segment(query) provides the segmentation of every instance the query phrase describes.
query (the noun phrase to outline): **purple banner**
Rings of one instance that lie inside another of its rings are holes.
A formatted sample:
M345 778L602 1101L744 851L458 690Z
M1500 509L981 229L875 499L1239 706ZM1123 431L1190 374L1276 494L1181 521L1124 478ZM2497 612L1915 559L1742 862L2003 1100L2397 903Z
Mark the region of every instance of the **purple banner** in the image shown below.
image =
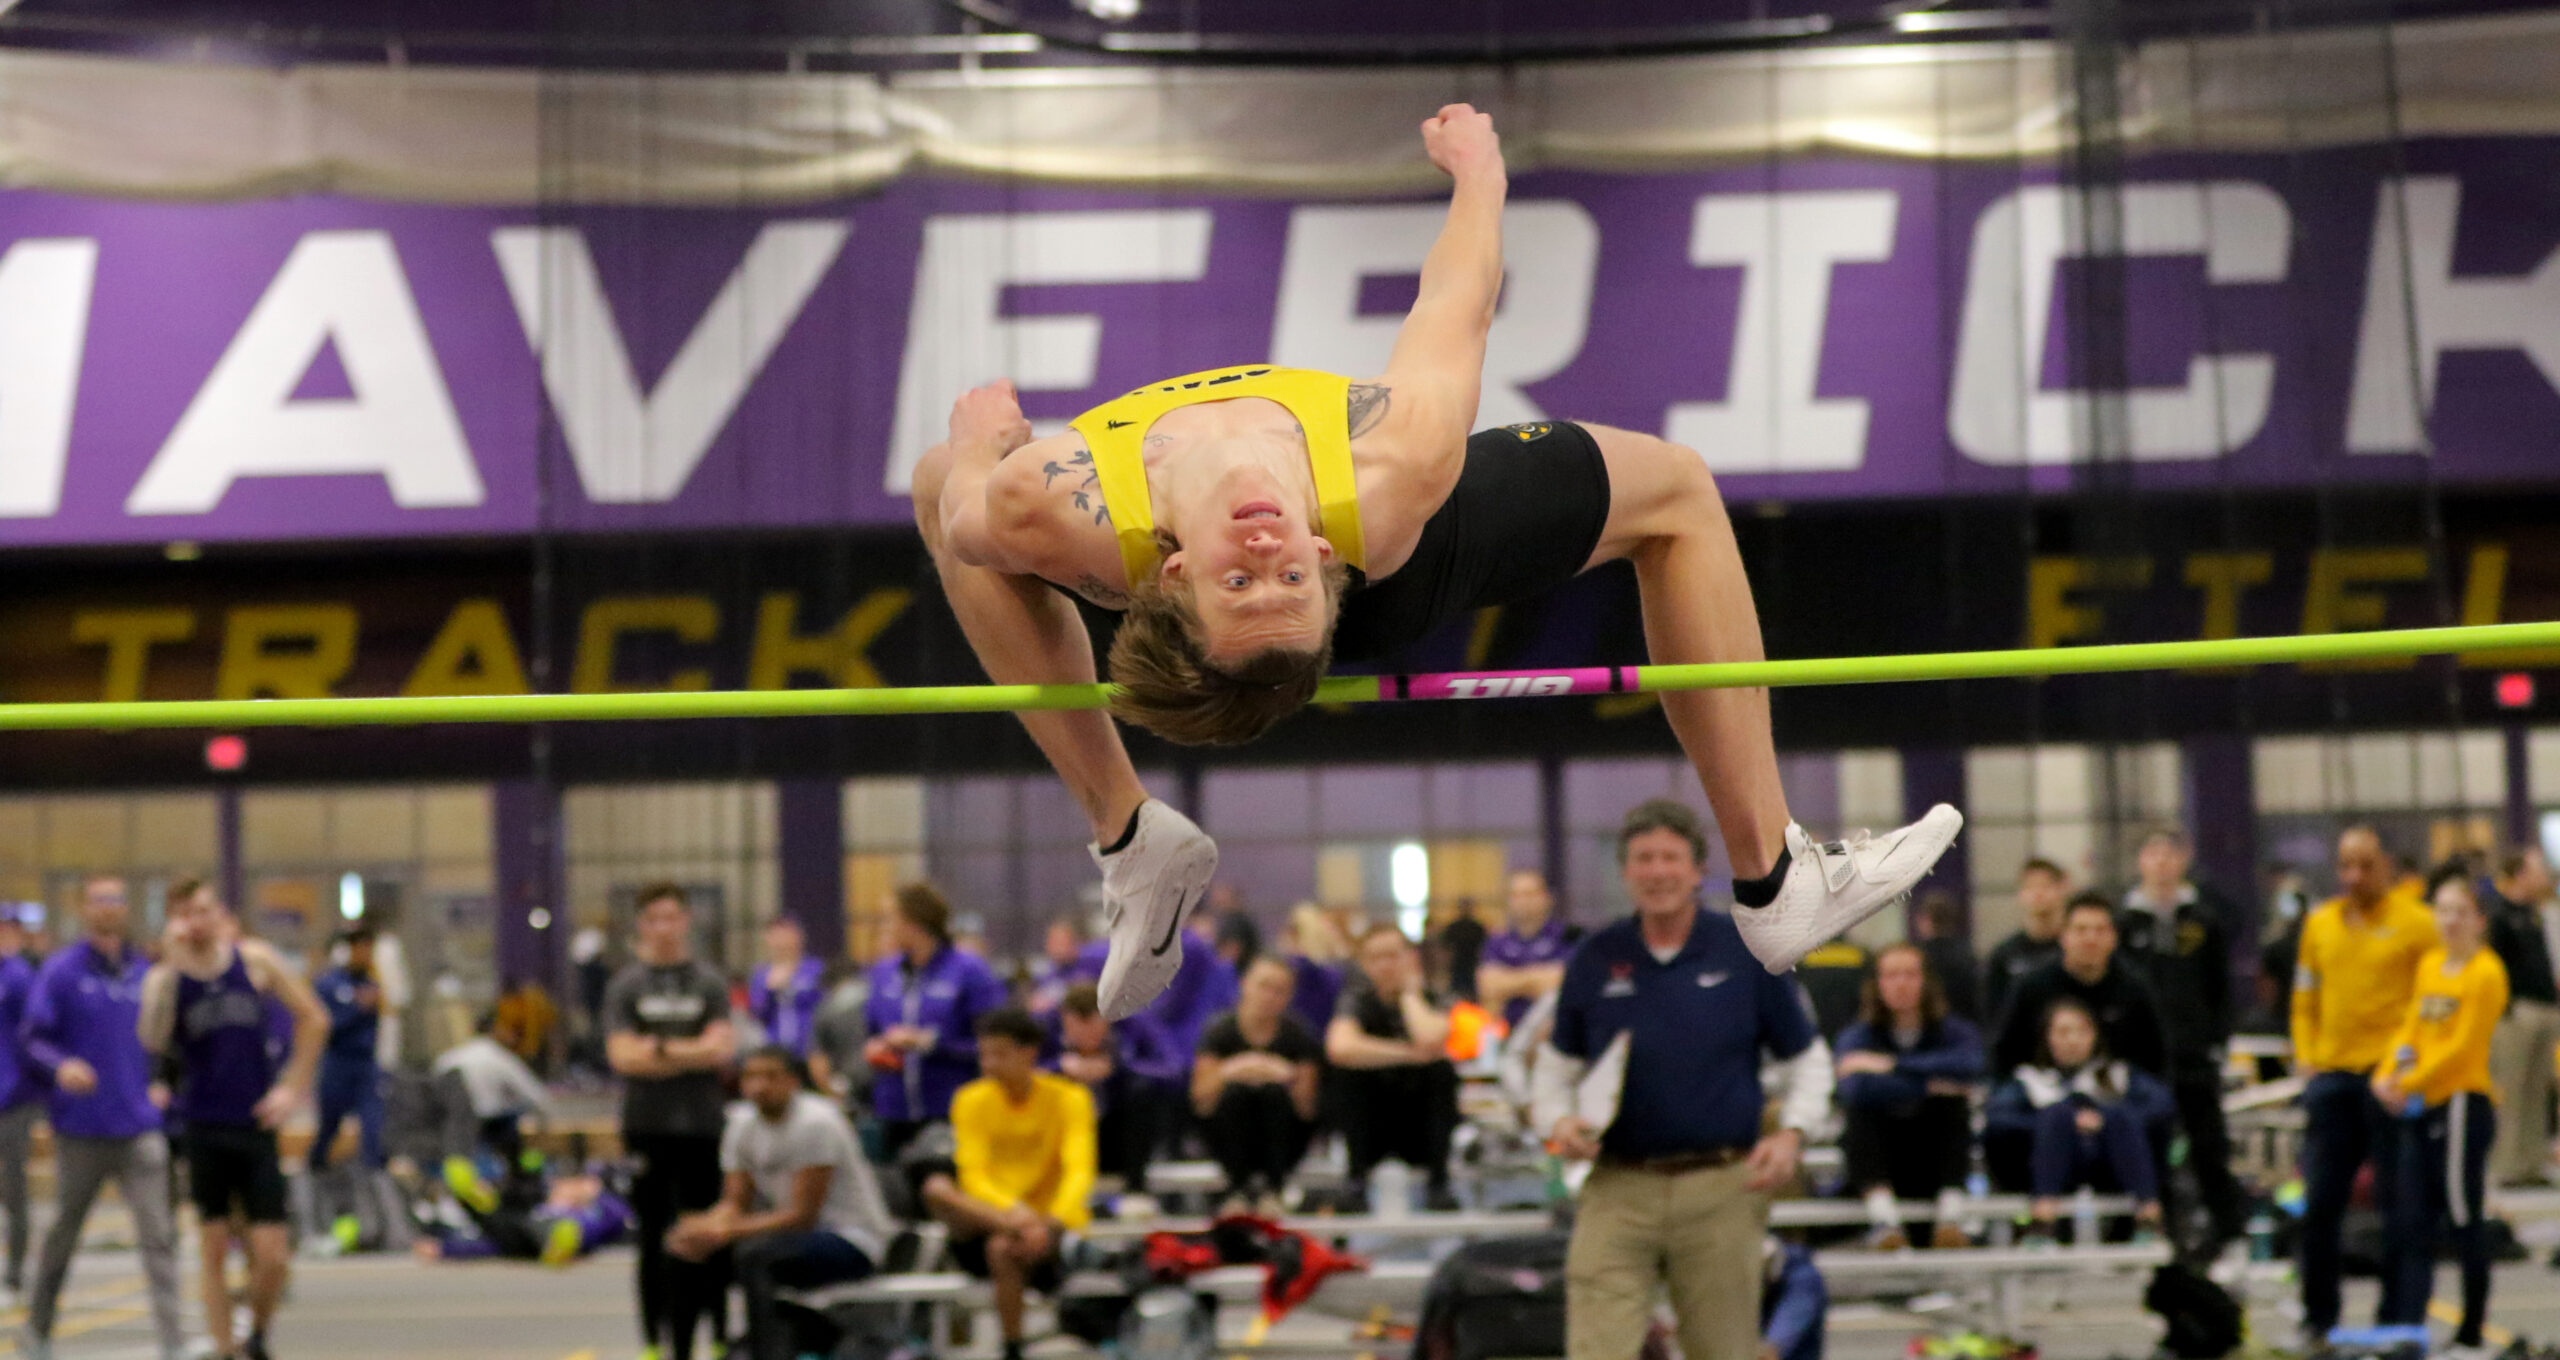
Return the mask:
M610 209L552 213L318 199L178 205L0 193L0 542L19 545L639 532L905 523L905 476L967 384L1008 375L1045 428L1116 392L1183 370L1265 359L1367 375L1382 367L1440 205L1097 193L911 179L862 200L776 209ZM1507 297L1489 352L1481 424L1568 418L1653 431L1700 449L1736 502L2009 495L2067 487L2092 397L2076 389L2065 311L2077 262L2063 194L2013 166L1834 159L1681 175L1528 174L1513 184ZM2152 158L2125 199L2131 389L2121 395L2139 483L2157 489L2275 488L2341 482L2550 483L2560 403L2560 142L2516 138L2268 157Z

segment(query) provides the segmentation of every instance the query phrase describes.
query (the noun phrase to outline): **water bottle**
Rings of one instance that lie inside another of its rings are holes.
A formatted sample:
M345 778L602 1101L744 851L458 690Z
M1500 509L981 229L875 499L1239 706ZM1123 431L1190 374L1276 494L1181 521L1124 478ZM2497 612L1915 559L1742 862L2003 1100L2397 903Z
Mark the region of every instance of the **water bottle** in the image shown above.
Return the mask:
M1369 1187L1372 1213L1382 1220L1403 1219L1409 1215L1411 1204L1410 1170L1402 1161L1391 1160L1380 1163L1372 1172Z
M2091 1188L2084 1186L2075 1195L2073 1208L2074 1246L2084 1249L2093 1248L2100 1244L2100 1229L2094 1194Z
M2246 1225L2249 1245L2249 1259L2253 1262L2267 1262L2274 1258L2274 1218L2266 1210L2261 1209L2252 1214Z

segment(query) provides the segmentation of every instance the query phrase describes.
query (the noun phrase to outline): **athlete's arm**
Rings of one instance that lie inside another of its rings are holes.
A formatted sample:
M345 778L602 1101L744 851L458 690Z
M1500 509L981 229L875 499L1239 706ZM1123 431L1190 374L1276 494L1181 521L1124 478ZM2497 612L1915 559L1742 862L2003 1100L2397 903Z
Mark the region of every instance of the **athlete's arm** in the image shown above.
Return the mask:
M1097 677L1092 641L1073 603L1035 578L1010 574L963 560L945 527L949 479L995 463L1007 447L1019 447L1029 436L1010 391L981 388L955 406L951 440L925 455L916 468L913 486L918 525L952 609L989 680L999 684L1093 683ZM1020 720L1087 815L1098 843L1111 844L1147 797L1109 715L1099 710L1020 713Z
M276 1122L310 1089L329 1029L328 1013L306 979L286 966L270 946L258 940L243 940L237 945L253 987L280 998L293 1017L293 1038L287 1065L270 1097L284 1103Z
M1453 177L1453 189L1447 221L1422 265L1416 301L1403 322L1384 376L1351 389L1352 434L1363 454L1375 456L1381 494L1364 499L1363 518L1373 554L1401 559L1424 523L1446 499L1464 463L1466 440L1476 413L1487 337L1498 303L1503 274L1501 220L1508 180L1490 117L1464 104L1447 106L1421 127L1432 162Z
M146 1050L154 1054L164 1053L173 1035L175 1019L176 970L172 964L164 962L151 967L144 978L137 1025L138 1038Z

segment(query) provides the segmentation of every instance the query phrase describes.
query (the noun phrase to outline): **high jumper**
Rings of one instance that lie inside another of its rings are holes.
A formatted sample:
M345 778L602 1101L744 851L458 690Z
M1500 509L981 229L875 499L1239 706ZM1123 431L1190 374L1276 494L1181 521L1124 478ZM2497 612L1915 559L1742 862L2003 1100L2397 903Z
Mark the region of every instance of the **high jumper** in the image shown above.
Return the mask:
M1752 594L1716 482L1696 451L1639 432L1555 420L1469 433L1502 278L1501 220L1508 179L1490 116L1454 103L1421 124L1427 155L1454 182L1449 210L1383 374L1364 380L1264 364L1208 371L1149 386L1088 411L1065 433L1036 440L1008 382L973 389L954 405L948 439L919 461L912 484L917 521L952 607L988 676L999 684L1092 682L1093 644L1065 590L1125 616L1111 646L1112 713L1177 743L1248 742L1308 702L1333 659L1387 657L1456 615L1538 595L1601 563L1627 559L1638 577L1648 649L1655 663L1753 661L1764 655ZM1963 818L1946 804L1887 835L1817 843L1787 813L1764 688L1666 692L1661 704L1703 784L1732 866L1737 923L1754 956L1773 973L1906 895L1953 841ZM1153 999L1181 964L1173 934L1216 870L1216 845L1187 817L1145 793L1110 716L1096 711L1023 712L1024 725L1089 819L1106 892L1112 951L1099 985L1106 1013L1123 1017Z

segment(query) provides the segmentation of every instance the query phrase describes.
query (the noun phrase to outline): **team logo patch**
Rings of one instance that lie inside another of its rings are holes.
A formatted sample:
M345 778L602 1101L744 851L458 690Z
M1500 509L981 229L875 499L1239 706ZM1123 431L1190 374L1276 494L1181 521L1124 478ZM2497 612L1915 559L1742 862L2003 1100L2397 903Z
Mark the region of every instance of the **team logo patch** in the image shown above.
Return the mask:
M1612 964L1610 980L1601 988L1600 995L1604 997L1634 996L1636 990L1633 964L1620 962Z
M1551 422L1535 422L1509 425L1501 428L1522 442L1533 442L1544 437L1550 433L1553 427Z

